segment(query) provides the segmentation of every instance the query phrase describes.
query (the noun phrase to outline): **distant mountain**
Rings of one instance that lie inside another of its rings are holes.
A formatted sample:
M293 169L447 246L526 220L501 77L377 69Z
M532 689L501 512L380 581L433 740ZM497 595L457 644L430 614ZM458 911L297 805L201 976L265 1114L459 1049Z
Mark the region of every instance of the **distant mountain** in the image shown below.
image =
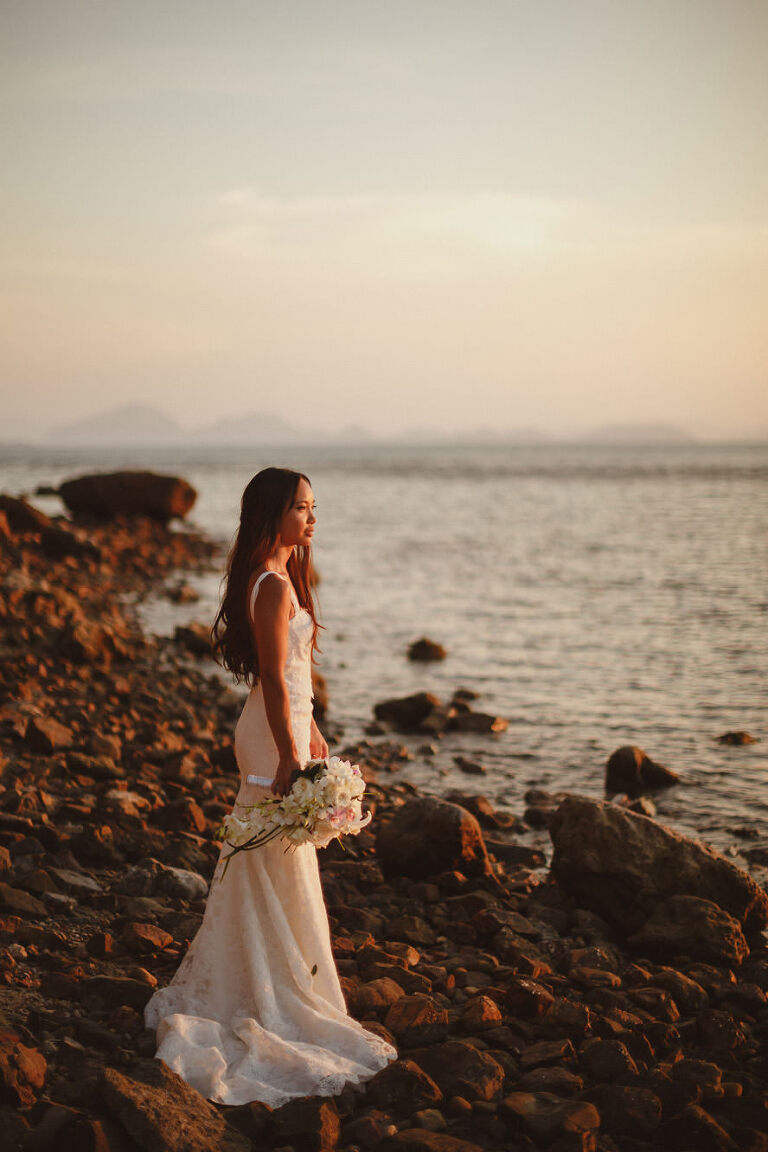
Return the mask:
M166 443L178 441L183 431L176 421L163 411L152 406L139 404L127 404L107 410L91 417L59 425L49 431L47 438L60 443L87 444L101 444Z
M577 439L583 442L607 444L672 444L697 443L696 438L677 426L660 422L641 424L620 423L605 425L581 435Z
M231 444L247 444L267 442L286 443L311 439L310 434L301 431L281 418L271 413L261 412L252 412L241 416L225 418L190 431L187 436L196 443Z

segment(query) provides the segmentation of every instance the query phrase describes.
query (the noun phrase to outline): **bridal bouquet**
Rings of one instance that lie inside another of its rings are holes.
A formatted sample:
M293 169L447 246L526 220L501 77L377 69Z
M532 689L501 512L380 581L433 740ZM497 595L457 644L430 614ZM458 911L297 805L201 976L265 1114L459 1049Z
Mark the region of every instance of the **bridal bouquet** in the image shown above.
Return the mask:
M311 761L304 770L295 774L290 791L284 797L272 796L250 806L236 806L243 815L227 814L215 836L233 849L224 858L226 862L222 878L233 855L260 847L276 837L286 839L288 848L311 842L317 848L323 848L333 839L345 834L356 834L371 821L371 813L363 815L361 802L365 786L359 767L334 756L323 760Z

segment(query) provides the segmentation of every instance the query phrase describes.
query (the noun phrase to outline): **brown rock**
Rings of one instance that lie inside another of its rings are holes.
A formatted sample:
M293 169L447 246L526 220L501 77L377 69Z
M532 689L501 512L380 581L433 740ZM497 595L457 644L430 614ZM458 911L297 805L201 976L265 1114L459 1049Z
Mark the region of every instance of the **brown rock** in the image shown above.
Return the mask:
M45 905L35 897L22 890L0 882L0 909L22 916L33 918L43 918L48 914Z
M150 953L164 949L173 943L173 936L155 925L144 923L128 922L122 932L122 938L124 942L131 951L141 954Z
M658 1130L656 1136L660 1146L670 1152L688 1152L693 1149L697 1152L739 1152L738 1146L723 1128L703 1109L696 1105L689 1105L677 1116L663 1124Z
M680 778L677 774L650 759L642 749L632 746L623 746L615 751L609 758L606 766L605 789L608 794L626 793L630 798L636 798L646 792L670 786L678 782Z
M408 650L408 659L417 662L427 662L440 661L446 658L447 653L444 647L438 643L426 637L422 638L411 643Z
M411 1116L418 1110L441 1103L443 1099L443 1093L438 1085L424 1070L420 1065L410 1059L400 1059L388 1065L369 1080L366 1086L366 1099L397 1117Z
M184 517L195 503L196 495L194 488L182 479L167 475L161 475L146 471L124 471L80 476L64 482L59 487L59 494L73 515L99 519L112 519L118 515L145 516L165 524L174 517Z
M464 1031L472 1035L486 1031L497 1026L502 1023L502 1015L495 1001L487 996L482 995L471 998L464 1006L461 1017L461 1026Z
M362 984L357 989L354 1001L354 1006L357 1013L363 1015L367 1012L378 1011L388 1007L406 995L400 985L393 980L385 977Z
M374 714L377 719L389 724L398 731L405 733L423 731L423 725L435 710L441 708L441 701L434 695L425 692L421 692L407 697L390 699L376 704L374 708Z
M34 716L29 719L25 735L25 740L32 750L43 755L49 755L56 750L70 748L73 742L72 732L65 726L52 718L39 716Z
M414 1051L413 1056L428 1075L432 1077L446 1097L459 1096L471 1101L483 1100L490 1101L499 1096L504 1080L504 1067L490 1055L466 1042L451 1040L437 1046Z
M107 976L95 976L85 981L80 992L81 1001L88 1010L95 1010L112 1008L122 1005L127 1005L139 1011L143 1010L153 991L151 985L143 981L126 978L115 978Z
M385 823L379 825L376 841L377 858L385 876L405 875L413 879L422 880L436 874L458 870L467 875L491 875L491 870L480 826L474 816L461 807L433 797L421 796L408 801Z
M549 1093L528 1093L516 1092L504 1097L500 1107L502 1115L520 1126L537 1140L551 1142L562 1136L594 1134L600 1125L600 1117L596 1107L584 1101L563 1100Z
M449 1021L447 1010L441 1007L431 998L421 995L403 996L390 1006L384 1021L385 1025L396 1037L400 1045L407 1048L438 1043L447 1037Z
M610 1135L618 1139L625 1137L644 1138L650 1136L659 1125L662 1115L662 1107L658 1096L647 1088L610 1084L602 1087L597 1100L603 1127Z
M746 935L761 930L768 922L768 896L753 878L701 843L681 836L650 819L611 805L571 795L561 803L551 823L550 832L554 846L552 870L559 883L582 903L624 931L636 932L652 914L658 903L672 895L688 895L710 900L741 922Z
M465 1140L442 1132L431 1131L421 1128L411 1128L402 1130L393 1135L386 1138L378 1147L376 1152L483 1152L481 1147Z
M694 896L679 895L668 898L660 903L640 930L632 935L627 942L632 951L657 959L668 959L684 955L718 966L739 966L749 954L749 948L739 921L711 901Z
M566 1063L575 1063L576 1053L570 1038L561 1040L547 1041L540 1041L525 1048L521 1054L520 1065L523 1070L529 1070L539 1066Z
M250 1152L251 1144L249 1139L226 1124L222 1116L200 1094L160 1061L142 1060L135 1063L131 1077L111 1068L104 1069L98 1087L106 1105L140 1147L148 1152Z
M588 1077L599 1082L610 1082L626 1076L638 1076L638 1069L625 1044L618 1040L609 1038L592 1038L585 1042L580 1053L580 1065Z
M341 1125L337 1107L333 1101L317 1097L304 1097L290 1101L281 1107L273 1111L270 1120L274 1143L280 1142L299 1146L303 1152L332 1152L337 1146Z
M505 996L505 1004L509 1009L512 1015L526 1019L544 1016L552 1006L554 998L549 990L534 980L523 977L511 977L507 984Z
M449 719L449 727L453 730L472 733L500 733L506 731L508 727L508 721L504 718L480 712L461 710Z
M40 1052L23 1044L17 1034L6 1028L0 1028L0 1091L3 1101L18 1107L25 1108L31 1107L35 1102L44 1085L47 1067L46 1060Z

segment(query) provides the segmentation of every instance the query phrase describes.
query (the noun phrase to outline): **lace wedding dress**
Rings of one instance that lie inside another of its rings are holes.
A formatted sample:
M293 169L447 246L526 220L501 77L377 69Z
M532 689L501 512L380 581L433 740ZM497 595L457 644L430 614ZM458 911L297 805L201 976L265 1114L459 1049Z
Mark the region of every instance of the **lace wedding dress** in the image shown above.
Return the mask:
M397 1056L395 1050L348 1015L331 950L329 925L320 882L315 847L306 844L288 852L279 838L258 849L235 855L224 878L221 857L213 876L203 922L170 985L156 991L145 1008L146 1026L157 1030L157 1056L211 1101L233 1105L259 1100L274 1108L297 1096L338 1094L347 1082L363 1082ZM236 803L250 804L271 794L268 788L246 783L248 774L273 779L279 756L268 724L261 687L257 684L250 692L235 730L235 752L242 781ZM298 603L291 585L294 612L289 624L289 644L285 669L294 738L300 761L308 760L312 703L311 672L312 618ZM252 590L251 613L261 582L269 573L263 573Z

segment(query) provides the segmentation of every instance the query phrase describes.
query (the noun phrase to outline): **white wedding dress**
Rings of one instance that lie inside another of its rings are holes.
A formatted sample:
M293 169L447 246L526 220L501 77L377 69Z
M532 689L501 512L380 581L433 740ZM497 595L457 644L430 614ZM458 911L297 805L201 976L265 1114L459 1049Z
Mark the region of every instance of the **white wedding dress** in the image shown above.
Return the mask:
M395 1049L348 1015L331 950L329 925L319 877L316 849L308 844L287 852L280 838L258 849L235 855L222 879L224 864L220 856L211 884L203 922L170 985L155 992L145 1008L146 1026L157 1030L157 1056L208 1099L231 1106L258 1100L276 1108L296 1096L339 1094L346 1082L361 1083L397 1057ZM235 731L235 752L242 782L235 804L250 804L271 794L268 788L246 783L248 774L273 779L279 755L268 723L261 688L257 683L248 696ZM290 620L285 676L289 695L293 734L300 761L308 760L312 711L311 656L313 622L307 610L300 608L291 585L294 613ZM271 573L263 573L252 589L251 614L261 581ZM232 851L224 844L222 856Z

